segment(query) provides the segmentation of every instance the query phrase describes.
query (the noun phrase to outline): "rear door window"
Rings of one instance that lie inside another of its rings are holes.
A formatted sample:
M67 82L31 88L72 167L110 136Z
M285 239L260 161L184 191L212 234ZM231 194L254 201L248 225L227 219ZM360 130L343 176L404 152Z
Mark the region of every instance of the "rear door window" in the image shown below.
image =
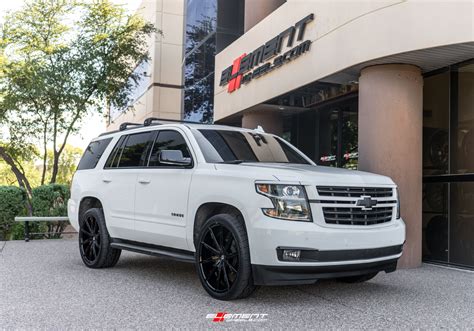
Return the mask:
M127 135L124 139L121 145L117 150L116 154L112 160L111 165L115 167L115 165L119 168L125 168L142 167L146 166L149 152L152 143L155 136L155 132L151 131L152 132L142 132L134 134Z
M78 165L77 170L82 170L91 169L95 168L103 153L109 144L111 142L112 138L105 139L93 141L89 144L84 153Z

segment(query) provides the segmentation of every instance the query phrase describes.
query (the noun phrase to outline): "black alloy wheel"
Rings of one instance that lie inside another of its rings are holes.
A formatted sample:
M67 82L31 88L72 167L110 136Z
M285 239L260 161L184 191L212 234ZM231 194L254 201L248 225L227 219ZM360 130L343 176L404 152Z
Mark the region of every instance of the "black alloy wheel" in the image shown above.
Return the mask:
M91 208L82 215L81 214L79 234L79 247L81 257L85 265L90 268L105 268L114 266L119 260L121 253L120 249L113 248L110 246L111 240L107 230L103 210L99 208Z
M200 270L208 286L214 291L220 293L229 291L239 274L239 255L236 241L231 231L221 224L217 223L208 227L200 243L201 249Z
M100 254L101 250L101 244L100 246L101 239L98 222L94 215L88 215L84 220L80 229L79 238L81 254L85 260L86 264L94 264L97 260Z
M243 221L233 216L225 214L220 214L212 217L205 222L199 234L196 244L196 265L200 280L206 291L213 297L222 300L231 300L249 296L255 289L252 278L247 235Z

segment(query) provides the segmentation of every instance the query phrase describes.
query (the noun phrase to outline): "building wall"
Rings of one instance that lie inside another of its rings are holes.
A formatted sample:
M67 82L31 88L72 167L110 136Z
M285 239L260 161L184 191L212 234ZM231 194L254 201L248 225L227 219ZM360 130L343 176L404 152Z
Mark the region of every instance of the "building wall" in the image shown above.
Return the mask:
M474 43L473 14L474 3L470 1L454 1L436 2L387 0L383 1L316 1L288 0L224 50L216 56L215 99L215 120L220 120L314 81L326 78L353 66L372 60L396 54L446 45L465 43ZM308 39L312 42L310 51L291 62L251 82L232 93L227 93L227 86L219 86L222 71L232 64L234 60L243 54L253 51L310 13L314 13L315 19L307 25L304 39Z
M122 122L143 122L146 117L157 117L175 119L181 119L183 111L183 65L185 37L185 16L186 0L144 0L139 7L138 13L155 25L157 29L162 31L162 35L156 34L149 39L149 49L151 60L148 68L150 77L146 92L137 99L132 108L113 119L111 123L107 126L107 130L116 130Z
M245 8L244 29L246 33L249 30L267 16L280 6L286 2L286 0L245 0Z

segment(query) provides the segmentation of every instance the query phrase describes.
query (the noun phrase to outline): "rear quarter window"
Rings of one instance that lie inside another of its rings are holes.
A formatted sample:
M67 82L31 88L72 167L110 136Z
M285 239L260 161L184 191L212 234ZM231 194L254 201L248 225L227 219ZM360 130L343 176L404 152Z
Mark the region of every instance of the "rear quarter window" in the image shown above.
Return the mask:
M77 170L82 170L91 169L95 168L103 153L113 138L106 138L108 139L97 140L90 143L86 149L78 165Z

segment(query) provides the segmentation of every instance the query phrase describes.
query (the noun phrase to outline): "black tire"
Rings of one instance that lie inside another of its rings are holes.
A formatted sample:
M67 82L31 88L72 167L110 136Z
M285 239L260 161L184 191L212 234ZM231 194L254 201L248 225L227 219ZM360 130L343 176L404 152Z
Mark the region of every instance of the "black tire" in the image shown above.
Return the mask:
M247 297L257 288L253 283L248 240L246 230L242 220L227 214L220 214L212 217L205 222L200 230L196 246L196 268L202 285L209 295L220 300L233 300Z
M84 213L80 219L79 242L79 248L81 257L85 265L90 268L106 268L115 266L119 259L122 250L110 247L110 237L106 227L105 220L102 209L98 208L91 208Z
M379 272L374 272L376 273L372 273L363 275L346 277L339 278L336 280L342 282L347 283L360 283L365 282L374 278L378 273Z

